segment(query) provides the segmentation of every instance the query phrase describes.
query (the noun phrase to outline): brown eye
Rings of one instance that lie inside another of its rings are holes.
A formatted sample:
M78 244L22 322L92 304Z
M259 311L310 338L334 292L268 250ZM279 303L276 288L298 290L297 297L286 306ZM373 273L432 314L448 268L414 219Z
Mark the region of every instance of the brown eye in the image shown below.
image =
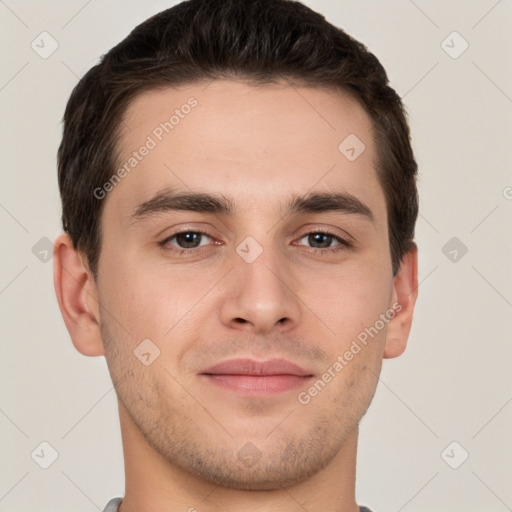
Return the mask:
M178 233L166 239L165 242L169 244L174 245L182 249L193 249L205 245L210 242L211 242L211 238L207 235L205 233L192 231L187 231L185 232Z
M301 238L300 241L308 245L313 248L318 249L327 249L332 248L339 245L347 245L345 241L339 237L328 233L322 232L315 232L313 233L309 233Z

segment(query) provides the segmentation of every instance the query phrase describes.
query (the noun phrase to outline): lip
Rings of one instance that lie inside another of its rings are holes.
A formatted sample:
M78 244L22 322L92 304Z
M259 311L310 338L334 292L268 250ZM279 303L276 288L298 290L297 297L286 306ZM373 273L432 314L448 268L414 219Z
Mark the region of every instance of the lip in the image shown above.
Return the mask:
M273 359L265 361L261 361L246 358L242 359L233 359L221 362L202 371L200 375L207 379L211 384L245 395L268 395L294 389L303 385L313 378L312 374L296 364L284 359Z
M241 358L239 359L233 359L224 361L206 369L201 372L202 374L223 375L241 375L264 376L282 375L307 376L311 376L311 374L296 364L284 359L273 359L265 361L259 361L247 358Z

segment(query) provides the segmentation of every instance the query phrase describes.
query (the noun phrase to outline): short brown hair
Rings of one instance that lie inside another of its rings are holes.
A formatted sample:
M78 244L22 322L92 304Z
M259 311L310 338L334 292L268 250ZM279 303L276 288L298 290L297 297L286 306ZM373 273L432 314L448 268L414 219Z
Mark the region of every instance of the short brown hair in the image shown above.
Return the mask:
M98 200L93 192L114 174L117 163L120 120L134 97L150 89L225 78L235 78L263 84L286 81L301 85L349 92L366 110L371 118L378 155L376 164L379 180L386 197L393 274L397 274L403 255L413 247L414 229L418 212L418 198L416 184L417 165L411 148L409 129L401 99L390 86L384 69L376 57L342 30L327 22L324 17L298 2L290 0L187 0L150 18L138 26L121 42L102 57L101 61L87 72L73 90L65 111L62 141L58 151L58 174L62 205L62 224L76 248L86 256L92 274L96 279L101 245L101 214L104 201Z

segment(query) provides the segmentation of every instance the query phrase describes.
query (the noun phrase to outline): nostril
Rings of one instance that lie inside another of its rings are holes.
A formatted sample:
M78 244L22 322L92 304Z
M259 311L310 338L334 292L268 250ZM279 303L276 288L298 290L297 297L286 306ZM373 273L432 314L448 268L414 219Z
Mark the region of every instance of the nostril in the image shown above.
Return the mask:
M246 320L242 318L236 318L233 320L237 323L243 324L248 322L246 321L248 320Z

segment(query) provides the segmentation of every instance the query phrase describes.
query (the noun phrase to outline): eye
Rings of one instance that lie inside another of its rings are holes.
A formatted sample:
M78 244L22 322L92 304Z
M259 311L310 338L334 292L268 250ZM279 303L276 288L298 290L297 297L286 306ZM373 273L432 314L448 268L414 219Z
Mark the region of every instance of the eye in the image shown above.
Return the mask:
M202 246L211 243L212 239L205 233L198 231L186 231L177 233L169 237L162 242L162 245L170 244L175 246L181 249L194 249Z
M300 238L299 243L300 245L307 244L314 249L320 250L325 249L332 249L338 246L349 246L348 242L337 236L326 232L311 232Z

